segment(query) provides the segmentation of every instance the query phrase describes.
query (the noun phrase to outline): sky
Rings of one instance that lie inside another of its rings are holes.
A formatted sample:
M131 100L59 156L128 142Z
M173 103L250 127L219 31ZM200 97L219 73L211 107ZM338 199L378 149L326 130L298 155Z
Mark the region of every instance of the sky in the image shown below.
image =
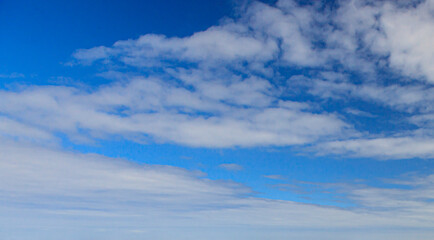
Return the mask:
M219 239L372 240L434 239L434 212L434 19L434 1L370 1L366 0L316 1L279 0L275 1L227 0L212 1L196 0L53 1L2 0L0 4L0 238L5 240L54 239L132 239L173 240L194 239L215 240Z

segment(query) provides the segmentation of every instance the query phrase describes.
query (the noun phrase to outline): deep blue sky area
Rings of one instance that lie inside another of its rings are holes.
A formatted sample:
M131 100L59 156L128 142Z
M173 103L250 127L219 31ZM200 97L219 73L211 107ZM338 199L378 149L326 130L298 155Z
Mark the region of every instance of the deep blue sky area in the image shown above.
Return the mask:
M86 1L82 0L70 1L42 0L43 1L5 0L0 2L0 72L9 73L17 72L33 78L28 81L45 83L51 77L70 75L74 76L74 70L63 65L75 50L103 45L108 46L119 40L134 39L144 34L151 33L182 37L207 28L218 23L223 16L231 16L235 4L229 0L206 1L196 0L187 0L183 1L171 0L154 1L150 0L108 1L98 0Z

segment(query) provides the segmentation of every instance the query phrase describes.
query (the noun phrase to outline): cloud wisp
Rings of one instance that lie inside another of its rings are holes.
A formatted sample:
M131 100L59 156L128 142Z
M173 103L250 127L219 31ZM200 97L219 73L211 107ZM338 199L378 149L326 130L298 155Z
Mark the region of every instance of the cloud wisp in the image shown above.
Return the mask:
M224 164L220 164L219 167L228 171L239 171L243 170L243 166L239 165L240 164L230 163L222 163Z

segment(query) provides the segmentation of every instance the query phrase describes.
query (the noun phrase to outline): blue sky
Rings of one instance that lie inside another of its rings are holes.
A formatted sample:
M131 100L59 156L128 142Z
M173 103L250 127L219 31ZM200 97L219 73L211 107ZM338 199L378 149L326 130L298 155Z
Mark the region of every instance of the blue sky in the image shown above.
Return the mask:
M0 238L6 239L94 239L432 239L434 182L434 67L434 2L430 0L405 2L385 1L373 3L369 1L205 1L6 1L0 4Z

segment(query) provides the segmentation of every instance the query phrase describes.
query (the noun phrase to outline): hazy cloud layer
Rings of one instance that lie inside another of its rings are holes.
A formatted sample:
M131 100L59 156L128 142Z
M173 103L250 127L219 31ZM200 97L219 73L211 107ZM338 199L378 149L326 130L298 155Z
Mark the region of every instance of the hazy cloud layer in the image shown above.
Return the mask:
M106 236L110 239L110 228L139 239L143 236L161 238L167 237L167 228L174 232L173 239L183 239L193 233L188 233L188 228L192 226L209 230L194 232L210 238L215 234L222 231L218 236L234 239L233 230L242 233L245 226L257 228L259 236L277 231L300 235L307 230L318 238L323 228L334 229L338 237L346 231L360 232L361 236L378 228L389 228L388 236L401 240L399 228L429 229L434 223L432 197L432 176L421 177L399 182L395 184L408 185L407 189L384 189L356 186L349 188L350 198L357 203L357 207L350 209L312 205L288 201L270 200L254 197L249 188L232 182L209 180L201 172L193 172L174 167L138 164L119 159L114 159L92 154L84 154L70 153L2 140L0 147L0 198L2 202L0 223L7 229L21 229L18 239L30 239L32 230L37 229L39 234L47 233L47 239L56 239L53 229L60 229L64 232L72 231L76 228L90 228L86 235L64 235L63 239L72 239L76 236ZM8 236L8 231L1 231L0 236ZM381 239L382 233L375 235L373 239ZM425 231L428 237L432 232Z

